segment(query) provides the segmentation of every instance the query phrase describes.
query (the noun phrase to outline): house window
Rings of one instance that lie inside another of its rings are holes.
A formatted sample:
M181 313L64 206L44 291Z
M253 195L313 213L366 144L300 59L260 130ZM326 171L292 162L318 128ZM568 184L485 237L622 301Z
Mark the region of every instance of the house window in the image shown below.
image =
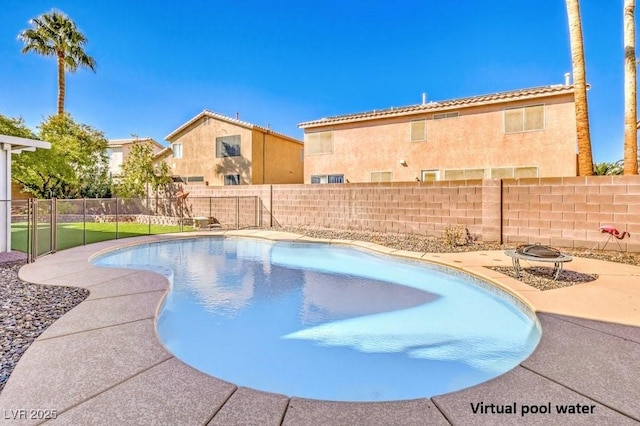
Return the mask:
M524 107L505 109L504 112L504 130L506 134L510 133L514 133L534 131L544 130L545 116L545 112L544 105L534 105Z
M200 182L204 182L204 177L202 176L190 176L186 177L186 182L189 183Z
M224 185L240 185L240 175L236 175L224 175Z
M325 154L329 154L333 153L333 131L327 131L323 132L319 132L311 133L305 135L305 147L307 155Z
M325 184L330 183L328 184L337 183L344 183L344 175L315 175L311 176L311 183L314 184Z
M525 167L527 166L523 167L515 167L514 173L514 177L517 178L536 178L539 176L538 173L538 168L537 166Z
M109 154L110 161L115 165L117 165L122 164L123 160L123 152L117 152L111 151Z
M108 150L109 162L109 171L113 174L117 174L121 173L121 167L123 163L123 152L119 151L114 151L110 149Z
M422 119L420 120L412 120L410 123L410 131L411 135L410 137L412 142L415 141L422 141L426 140L426 119Z
M501 168L492 168L491 171L491 178L494 179L509 179L514 177L514 168L512 167L503 167Z
M422 173L421 179L423 182L427 182L438 181L439 179L439 170L423 170Z
M206 125L208 125L210 120L210 118L211 117L205 116L203 120L203 124Z
M491 178L494 179L529 178L534 178L538 177L538 166L523 166L521 167L511 167L491 168Z
M174 158L182 158L182 144L180 143L175 143L170 147L172 147L173 155Z
M392 172L388 171L378 171L376 172L371 172L371 182L391 182L392 180Z
M433 119L436 120L447 119L451 118L455 118L459 117L459 112L448 112L450 113L446 113L434 114Z
M445 170L444 174L445 180L464 180L483 179L486 171L482 168L477 168L475 169L453 169Z
M216 138L216 158L230 157L234 157L241 156L241 140L240 135L234 135L232 136L225 136Z

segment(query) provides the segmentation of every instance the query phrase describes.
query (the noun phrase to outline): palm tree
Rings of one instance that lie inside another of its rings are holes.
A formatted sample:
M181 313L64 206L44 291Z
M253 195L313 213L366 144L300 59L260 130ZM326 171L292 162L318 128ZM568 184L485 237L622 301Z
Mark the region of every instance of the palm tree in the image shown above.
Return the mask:
M60 11L53 10L29 21L33 28L25 29L18 35L18 39L24 43L22 54L32 51L44 56L56 56L58 66L58 90L57 113L60 115L64 113L65 89L65 71L74 72L80 67L86 67L95 72L96 64L95 60L86 54L83 48L88 39L77 29L76 25L70 18Z
M636 160L638 156L637 127L637 110L636 87L637 83L636 74L635 31L635 0L624 0L624 12L623 16L624 30L625 66L624 71L624 100L625 108L624 121L625 125L624 142L624 175L633 175L638 174L638 164Z
M566 0L569 30L574 83L575 108L578 151L578 173L580 176L593 175L593 164L589 125L587 99L586 70L584 56L582 29L580 15L579 0Z
M610 175L619 175L623 174L622 167L622 159L614 163L607 162L597 163L594 164L594 174L599 176Z

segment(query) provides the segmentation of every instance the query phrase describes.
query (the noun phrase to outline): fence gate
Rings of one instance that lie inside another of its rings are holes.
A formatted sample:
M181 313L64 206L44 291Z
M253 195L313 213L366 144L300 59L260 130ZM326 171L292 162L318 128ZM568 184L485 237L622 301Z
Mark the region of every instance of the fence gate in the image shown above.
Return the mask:
M56 204L54 199L38 199L32 198L28 200L27 215L28 219L27 234L27 247L28 261L31 262L41 256L55 252L56 244Z

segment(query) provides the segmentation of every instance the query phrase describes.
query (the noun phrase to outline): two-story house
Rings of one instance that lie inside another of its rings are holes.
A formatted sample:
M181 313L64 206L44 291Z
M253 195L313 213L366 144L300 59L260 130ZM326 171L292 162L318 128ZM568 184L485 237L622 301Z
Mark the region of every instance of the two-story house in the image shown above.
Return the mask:
M305 133L305 158L304 183L323 183L452 180L466 179L577 176L577 151L574 92L572 84L561 84L429 103L424 100L421 104L331 117L300 123Z
M132 146L136 143L148 143L152 147L152 151L155 155L166 148L151 137L145 137L143 138L112 139L108 141L108 146L107 151L109 162L109 172L112 177L116 179L122 175L121 167L131 150Z
M282 184L303 182L303 145L301 141L266 128L205 110L169 134L165 139L171 143L172 154L165 159L174 176L180 176L181 180L187 183L202 183L212 186L256 184Z

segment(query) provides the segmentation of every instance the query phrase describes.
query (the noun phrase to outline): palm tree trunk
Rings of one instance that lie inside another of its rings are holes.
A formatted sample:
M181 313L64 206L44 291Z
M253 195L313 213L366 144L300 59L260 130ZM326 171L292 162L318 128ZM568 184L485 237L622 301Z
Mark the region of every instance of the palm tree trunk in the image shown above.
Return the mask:
M58 67L58 91L57 110L57 114L61 116L64 112L65 92L65 72L64 55L59 53L57 57Z
M625 125L624 142L624 175L638 175L638 153L637 130L637 109L636 86L637 85L636 72L635 33L635 0L624 0L624 48L625 52L624 65L624 100L625 108L624 121Z
M566 0L568 19L573 72L574 78L574 88L576 123L578 154L578 176L584 176L593 175L593 164L589 125L586 83L586 69L584 57L582 29L580 15L579 0Z

